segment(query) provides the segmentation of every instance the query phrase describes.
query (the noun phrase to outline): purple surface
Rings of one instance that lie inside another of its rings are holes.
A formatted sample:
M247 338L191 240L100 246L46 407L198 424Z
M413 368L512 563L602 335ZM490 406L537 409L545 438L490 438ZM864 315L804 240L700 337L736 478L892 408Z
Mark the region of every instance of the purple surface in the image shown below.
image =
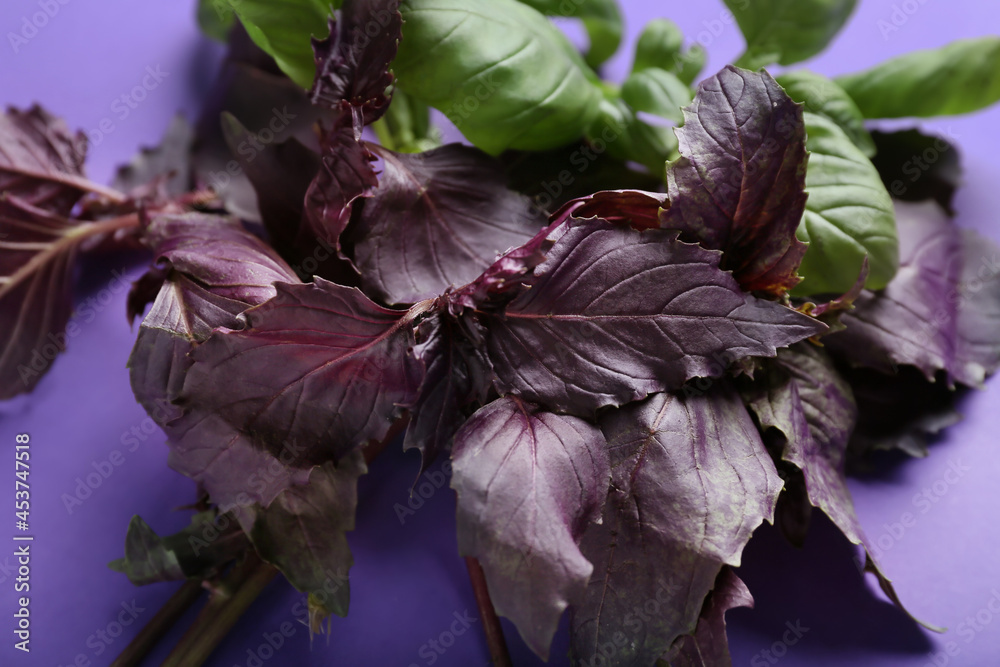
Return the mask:
M773 529L763 529L749 547L740 573L757 599L757 609L729 613L734 665L862 665L866 666L995 665L1000 649L1000 601L1000 528L995 508L1000 497L1000 453L995 444L1000 384L989 382L987 391L975 393L962 406L966 419L932 448L930 459L897 462L873 477L851 481L863 527L882 549L881 562L916 617L950 628L945 635L932 635L916 627L862 580L852 560L854 553L826 521L817 520L803 551L786 546ZM117 263L91 264L78 292L80 332L33 395L0 405L0 443L12 472L14 434L30 432L32 439L32 649L30 656L13 650L13 546L0 550L0 665L69 665L80 656L94 665L106 665L175 589L170 583L136 588L104 565L120 555L128 518L138 512L160 533L181 528L188 514L172 510L193 500L194 484L167 468L164 440L131 397L125 364L134 336L124 319L124 293L111 271L126 268ZM6 0L0 8L0 85L5 103L23 106L37 100L75 127L99 131L104 118L114 126L92 150L88 173L103 183L140 145L156 142L177 109L194 117L200 96L211 80L220 49L198 36L191 3L60 0ZM456 554L453 492L442 487L401 525L393 505L405 504L418 457L388 451L362 480L358 529L348 537L355 554L350 617L334 620L332 637L312 640L298 622L278 653L258 652L265 665L486 665L489 659L477 621L439 656L427 642L437 637L447 644L456 613L476 612L463 563ZM998 31L1000 18L994 3L985 0L917 1L861 0L855 16L827 53L808 66L827 75L854 71L897 54ZM949 133L961 148L967 183L955 201L961 223L1000 241L995 215L1000 208L999 109L924 123L925 128ZM646 18L664 15L677 21L689 39L699 38L709 50L709 75L741 52L742 38L719 1L697 2L626 2L630 44ZM209 662L213 665L244 665L292 615L298 596L284 583L274 583ZM124 461L70 514L63 499L118 449ZM168 73L127 116L115 99L141 84L148 67ZM46 5L59 11L15 52L8 33L18 33ZM507 634L516 665L540 665L508 624ZM97 633L115 634L122 607L136 602L139 618L106 644ZM549 664L567 664L565 618ZM609 63L608 74L620 79L632 60L629 49ZM787 626L810 628L792 645L782 645ZM157 664L166 654L162 649L148 664Z

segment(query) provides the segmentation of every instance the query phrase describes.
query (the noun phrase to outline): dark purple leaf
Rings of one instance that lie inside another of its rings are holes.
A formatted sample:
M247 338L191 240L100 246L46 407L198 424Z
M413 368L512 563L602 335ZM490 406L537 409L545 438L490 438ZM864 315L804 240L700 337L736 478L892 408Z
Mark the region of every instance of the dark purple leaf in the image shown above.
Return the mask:
M607 664L648 667L664 654L679 636L694 633L706 598L724 564L739 566L742 550L757 526L771 518L782 483L753 423L737 394L724 382L705 394L684 396L663 393L610 412L601 419L611 452L612 482L601 525L591 525L580 544L584 554L594 565L585 601L573 610L571 625L573 652L579 661L594 660L609 643L616 648Z
M334 123L332 128L323 135L321 151L321 168L306 192L306 214L312 236L341 251L341 236L350 220L355 199L371 197L379 183L373 166L374 156L360 139L360 131L353 127L350 115L344 112Z
M102 230L100 225L67 220L77 201L89 190L103 190L82 177L87 140L82 133L71 135L64 123L36 105L25 112L11 107L0 118L0 401L31 390L65 346L67 336L65 330L72 308L72 273L76 256L83 242Z
M187 356L195 343L205 340L215 327L239 328L238 315L247 308L248 304L215 294L181 273L171 271L159 290L151 309L142 322L128 364L132 389L137 401L157 423L163 426L181 415L182 409L174 404L181 392L186 374L192 362Z
M629 225L638 230L659 228L661 211L670 205L666 194L636 190L610 190L600 192L569 202L553 215L554 219L564 219L570 216L581 219L596 217L613 223Z
M299 282L294 273L270 246L251 234L235 219L196 213L157 216L145 231L146 241L154 250L157 262L166 263L218 295L255 306L275 296L274 282Z
M837 372L828 356L820 348L808 343L799 343L791 348L780 350L777 357L743 394L748 406L757 416L762 432L775 428L784 436L777 457L792 464L803 473L809 503L823 510L853 543L860 544L864 539L846 483L845 472L846 449L857 418L857 410L850 386Z
M868 570L875 574L883 590L899 606L903 608L888 579L871 556L872 551L860 525L846 481L845 465L848 442L857 417L857 410L850 386L838 373L829 357L818 348L806 342L780 352L767 377L761 379L743 396L757 416L762 430L776 429L783 434L785 442L780 457L800 470L805 483L806 501L821 509L853 544L864 546L867 554Z
M724 567L718 577L711 593L706 600L694 634L683 636L676 641L666 659L671 667L731 667L732 663L726 633L725 613L729 610L738 607L753 607L754 601L746 586L729 567Z
M201 189L211 189L229 212L245 220L256 222L261 221L254 190L238 159L259 154L270 146L294 138L307 147L318 149L318 142L313 127L317 120L329 116L329 111L312 105L304 90L285 76L260 69L246 61L257 61L255 57L243 57L231 51L212 87L213 94L206 102L196 128L196 136L191 158L195 186ZM223 112L229 112L249 131L250 136L237 144L235 153L229 149L219 118ZM243 35L242 27L238 25L235 34ZM274 60L266 57L272 66ZM254 46L253 53L260 53Z
M189 191L191 184L190 162L189 155L194 137L192 128L182 115L176 115L168 127L160 144L154 147L143 147L140 151L129 163L118 168L113 184L114 188L127 193L134 199L151 199L158 202L166 201L171 197L181 195Z
M870 468L871 463L866 459L872 451L898 449L914 457L923 457L928 455L927 446L933 437L963 418L956 408L964 391L950 389L945 381L929 382L915 367L901 366L895 374L887 374L867 368L852 368L845 365L839 370L852 387L858 406L858 422L848 448L848 468L859 470Z
M749 356L773 356L778 348L824 331L825 325L774 302L759 300L744 293L730 274L717 268L721 253L678 241L675 232L660 230L639 231L598 220L577 221L556 242L529 282L530 288L515 298L503 312L482 316L489 332L488 351L497 374L497 387L502 393L511 392L556 410L588 416L600 407L627 403L659 391L677 389L690 378L721 375L731 362Z
M308 483L284 490L267 508L256 507L241 513L241 518L257 552L263 559L277 567L295 588L318 598L325 610L340 616L347 616L350 593L347 574L354 561L345 534L354 529L357 503L357 480L367 470L362 452L356 451L335 463L330 462L312 469Z
M306 191L320 169L320 158L316 152L293 137L284 141L267 144L260 152L239 152L240 145L250 145L253 135L236 117L224 112L221 117L223 136L256 192L257 207L272 244L286 257L294 252L304 214Z
M319 279L311 284L276 284L278 296L243 314L247 327L237 331L220 329L190 354L195 361L187 376L182 399L199 413L218 416L260 449L274 451L284 443L294 443L304 449L295 464L318 464L341 457L370 440L383 438L403 406L413 403L422 378L423 366L414 356L413 312L382 309L357 290Z
M805 132L800 105L793 102L767 72L752 72L729 66L701 83L693 103L684 109L685 125L676 130L681 157L670 166L667 173L669 204L661 213L662 227L681 230L685 240L697 241L708 248L724 250L722 269L731 271L744 290L783 293L799 282L795 272L807 248L794 236L805 209Z
M238 328L242 323L238 314L275 296L275 281L295 281L295 276L274 251L232 219L191 213L154 218L146 231L146 242L153 248L157 263L150 273L150 282L162 281L153 306L142 322L129 362L131 386L138 401L171 438L171 466L203 482L217 504L233 505L255 471L273 466L282 471L274 477L278 491L294 472L265 452L258 451L215 416L201 413L185 416L186 422L178 423L185 409L177 404L192 360L189 354L196 344L206 339L216 327ZM138 311L140 298L137 294L130 307ZM196 413L202 406L187 406Z
M449 449L454 435L476 405L486 401L492 379L492 370L477 341L481 341L484 334L474 322L468 319L456 320L445 315L436 315L421 323L419 335L422 340L416 350L416 355L424 364L426 371L419 393L413 405L409 407L412 415L404 439L404 450L415 448L421 452L423 470L441 453ZM476 331L468 333L468 327L474 327Z
M512 620L532 650L545 660L560 617L567 606L581 601L594 566L581 553L577 543L589 523L599 519L608 488L609 470L604 438L598 428L575 417L555 415L513 397L500 398L475 413L455 437L452 486L458 492L458 534L460 554L480 558L496 611Z
M958 149L942 137L927 134L915 129L894 132L873 131L871 135L876 147L876 155L871 159L886 188L895 198L910 201L934 200L949 213L953 215L952 202L955 191L961 184L963 175Z
M0 192L9 197L15 197L36 208L65 217L85 192L91 189L84 177L83 167L87 143L83 132L71 134L62 120L52 116L36 104L25 112L9 106L0 119Z
M369 291L391 304L413 303L440 295L449 288L468 284L494 263L498 254L527 242L545 225L545 219L526 197L507 189L500 163L477 149L457 144L451 144L424 153L402 154L378 148L374 149L383 160L383 172L378 186L348 231L353 244L353 258Z
M258 505L267 506L285 489L308 482L311 466L307 463L308 445L297 442L280 443L280 449L274 445L266 451L252 434L245 434L208 409L185 405L189 410L163 428L170 439L168 463L171 468L198 482L208 493L212 502L218 504L221 511L237 510Z
M523 245L509 250L496 259L477 279L445 296L450 311L454 314L459 314L467 309L494 308L511 299L524 288L524 284L535 268L543 262L552 246L569 228L566 220L557 220L538 232L533 238Z
M71 221L5 193L0 195L0 400L5 400L23 392L31 391L50 366L58 354L64 351L67 337L65 331L72 309L72 276L80 241L86 237L86 232L80 233L88 224ZM50 199L39 203L53 203ZM52 193L46 197L59 197Z
M1000 365L1000 251L995 244L972 231L958 229L934 202L919 204L896 202L900 246L901 268L890 284L881 292L864 291L856 302L855 310L842 318L847 330L828 337L825 342L831 350L851 363L890 373L899 365L914 365L932 382L938 370L945 371L947 384L957 382L971 386L981 386L984 378Z
M398 10L399 0L345 0L342 8L335 19L330 19L330 36L322 41L313 39L317 75L310 94L312 103L338 109L348 106L353 108L365 125L375 121L384 113L390 99L385 90L394 82L388 67L395 58L398 45L402 37L402 18Z

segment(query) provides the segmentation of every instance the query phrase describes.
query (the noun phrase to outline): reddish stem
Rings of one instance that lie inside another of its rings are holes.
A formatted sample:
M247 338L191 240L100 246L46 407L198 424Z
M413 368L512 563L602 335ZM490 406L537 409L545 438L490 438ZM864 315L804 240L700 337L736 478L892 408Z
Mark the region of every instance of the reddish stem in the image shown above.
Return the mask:
M492 660L493 667L513 667L500 622L490 598L484 573L477 559L473 557L466 557L465 560L469 574Z
M111 667L136 667L177 622L187 610L202 594L203 588L200 582L194 581L189 581L183 584L130 643L111 665Z

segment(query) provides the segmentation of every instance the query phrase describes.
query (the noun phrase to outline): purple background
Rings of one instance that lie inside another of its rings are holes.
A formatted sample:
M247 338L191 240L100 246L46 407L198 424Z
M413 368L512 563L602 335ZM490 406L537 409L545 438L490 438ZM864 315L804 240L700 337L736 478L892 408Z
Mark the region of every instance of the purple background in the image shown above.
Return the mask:
M964 402L966 421L950 430L926 460L899 461L873 476L851 482L863 526L885 547L881 562L915 616L951 630L936 636L914 626L860 576L853 562L854 552L823 519L816 520L804 550L789 548L771 528L762 529L748 548L741 573L757 599L757 610L737 610L729 614L734 665L770 665L762 652L781 640L787 622L810 628L781 660L781 665L995 665L1000 654L1000 619L984 609L1000 593L999 450L995 443L1000 407L1000 385L994 382ZM69 665L81 654L95 665L106 665L173 591L176 583L137 588L104 565L120 555L128 517L138 512L161 534L182 528L189 514L173 510L193 500L194 484L166 467L166 445L131 396L125 364L134 336L124 318L124 293L111 270L139 271L107 262L89 265L78 299L96 298L93 312L80 310L81 331L34 394L0 405L0 444L12 453L15 433L29 432L32 439L32 589L33 639L31 656L13 650L11 548L0 547L0 663L7 665ZM4 0L0 12L0 87L4 103L25 106L37 100L76 128L96 129L108 118L114 130L92 143L89 174L107 183L115 165L129 158L139 145L155 143L178 109L193 119L201 96L211 81L221 49L198 35L190 1L49 0L59 12L15 53L8 36L41 8L38 0ZM265 665L430 665L420 647L449 628L455 612L476 611L464 567L457 555L452 491L442 488L401 526L393 507L405 502L418 460L392 450L376 461L362 483L357 530L348 536L355 556L350 617L334 620L332 636L309 640L303 625ZM808 66L829 75L859 70L897 54L998 31L1000 14L994 2L979 0L861 0L857 13L826 54ZM967 184L956 199L960 222L999 241L1000 179L1000 109L923 123L924 128L950 133L962 150ZM608 76L620 79L631 63L631 44L645 19L663 15L677 21L689 39L702 41L711 56L705 73L712 73L742 52L742 38L719 1L627 2L628 46L608 66ZM288 619L299 596L284 582L274 583L209 662L213 665L245 665L251 652ZM475 667L489 662L478 622L434 663ZM68 512L62 498L117 449L125 460L81 505ZM168 76L124 119L112 104L158 65ZM96 632L114 623L122 604L135 602L142 610L137 621L100 653ZM516 665L539 665L509 624L506 633ZM552 651L552 665L568 664L565 621ZM145 439L131 452L121 439L135 427ZM951 465L967 467L954 485L944 481ZM12 475L0 485L0 507L13 492ZM908 511L916 522L901 533L892 527ZM992 622L975 631L964 619L977 614ZM930 488L935 503L921 506L914 496ZM938 655L950 641L952 656ZM149 663L165 657L165 646Z

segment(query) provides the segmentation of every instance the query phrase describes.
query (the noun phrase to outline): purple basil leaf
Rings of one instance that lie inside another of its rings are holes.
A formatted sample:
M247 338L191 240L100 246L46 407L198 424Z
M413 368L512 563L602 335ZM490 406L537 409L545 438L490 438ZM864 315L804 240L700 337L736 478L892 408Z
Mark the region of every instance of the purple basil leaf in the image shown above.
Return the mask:
M480 347L474 341L483 339L483 332L476 330L474 337L466 334L466 327L478 328L475 322L467 319L459 320L443 315L434 315L421 323L419 335L424 340L416 349L416 355L424 364L426 371L419 393L413 405L409 407L412 415L404 439L404 450L415 448L421 452L423 471L441 453L449 450L454 435L467 418L472 406L486 402L492 379L492 370Z
M125 573L133 584L138 585L186 579L204 580L215 576L222 572L226 565L246 551L250 545L233 518L226 515L217 517L213 510L194 515L189 526L175 534L164 537L157 535L149 525L138 516L133 516L129 524L125 545L125 556L110 563L109 568ZM215 539L206 539L207 534L215 534Z
M196 342L204 341L215 327L239 328L238 315L247 308L248 304L215 294L181 273L172 271L162 285L150 311L142 321L128 364L131 384L136 400L159 425L163 426L180 416L182 409L174 404L182 389L185 376L191 364L188 354Z
M684 109L685 125L676 130L681 157L670 166L667 173L669 205L661 214L662 227L682 230L684 239L696 241L709 248L724 250L722 269L731 271L744 290L783 293L798 283L796 270L807 248L794 235L804 212L806 198L805 187L806 151L801 106L792 101L767 72L752 72L729 66L701 83L693 103Z
M312 466L303 462L308 452L307 444L296 442L283 443L280 450L275 445L265 451L253 434L244 433L228 423L220 416L198 406L187 405L187 410L164 427L170 441L168 463L171 468L198 482L223 512L259 505L268 506L284 489L307 483Z
M749 356L773 356L778 348L825 331L826 326L777 303L757 299L744 293L730 274L717 268L721 253L678 241L675 232L660 230L639 231L598 220L576 221L554 245L529 282L530 288L515 298L503 312L482 316L489 332L488 349L501 393L512 392L556 410L589 417L597 408L627 403L659 391L678 389L690 378L721 375L731 362Z
M880 292L864 291L855 304L855 311L842 317L847 329L824 340L830 349L851 363L891 373L899 365L914 365L933 381L938 370L944 370L948 385L956 382L977 387L1000 365L1000 251L995 244L972 231L958 229L934 202L915 204L895 202L900 242L901 269L890 284Z
M524 288L525 281L530 277L535 268L543 262L552 246L569 229L568 220L556 220L541 230L525 244L511 249L501 255L477 278L468 284L448 294L445 299L451 312L456 315L467 310L494 309L509 301Z
M857 418L857 410L850 386L840 375L826 353L810 343L801 343L779 352L776 360L767 366L765 373L757 375L753 384L743 392L747 404L757 416L762 431L766 434L768 429L777 429L784 436L778 454L779 459L791 463L802 472L809 501L824 511L853 543L860 544L864 539L846 483L845 472L846 449Z
M852 543L863 546L867 555L868 569L876 575L882 588L897 605L903 608L888 579L871 556L872 551L860 525L846 481L845 465L848 442L857 417L857 409L850 386L838 373L829 357L818 348L807 343L801 343L791 348L780 351L766 378L762 378L744 397L757 416L762 430L774 428L784 434L785 444L780 457L801 470L805 484L806 500L823 511Z
M513 397L502 397L475 413L455 437L452 486L458 492L458 534L460 554L478 557L485 573L491 597L498 613L511 619L533 651L545 660L560 617L567 606L581 601L594 566L582 555L577 543L589 523L598 520L608 490L609 473L605 441L599 429L575 417L555 415Z
M963 418L957 409L963 390L951 390L945 381L929 382L915 367L901 366L896 374L885 374L868 368L853 368L844 365L839 370L851 385L858 405L858 422L848 448L848 468L858 470L871 468L867 457L872 451L897 449L915 457L925 457L928 453L927 446L933 437Z
M286 257L294 253L304 213L304 202L306 191L320 169L320 159L317 153L293 137L281 142L266 144L260 152L252 153L239 150L240 146L251 146L254 136L234 115L227 113L221 114L222 130L227 143L256 192L257 207L272 244Z
M309 231L312 236L341 251L341 236L350 221L354 203L356 199L371 197L379 182L373 166L374 156L360 139L360 132L353 126L350 114L345 112L338 117L329 131L325 132L321 144L321 168L307 190L305 204Z
M527 242L545 225L545 218L526 197L507 189L501 164L477 149L457 144L450 144L424 153L402 154L379 148L373 148L383 160L383 171L378 186L348 231L353 244L353 258L369 291L391 304L413 303L440 295L449 288L468 284L494 263L498 254Z
M934 200L951 215L953 215L952 202L956 189L961 185L963 174L958 149L942 137L927 134L915 129L893 132L872 131L871 135L876 147L876 153L872 160L886 188L895 198L907 201Z
M36 105L25 111L9 107L0 118L0 401L31 390L65 346L65 330L72 308L72 272L81 242L91 236L80 228L86 225L65 219L90 186L82 174L87 141L82 133L71 134L63 122Z
M340 616L347 616L350 592L347 574L354 561L345 534L354 529L357 503L357 480L367 469L362 452L356 451L335 463L330 462L312 469L307 484L286 489L266 508L258 507L240 514L256 551L263 559L278 568L296 589L319 598L325 610Z
M413 403L424 371L414 354L413 314L382 308L357 291L318 278L314 284L276 284L277 296L242 315L247 327L237 331L220 329L191 353L194 363L187 375L182 400L199 412L218 416L260 448L273 452L284 443L295 443L305 449L294 462L316 464L340 458L370 440L382 439L401 410L399 406Z
M313 103L337 109L347 106L353 107L362 119L361 123L366 125L378 119L385 111L390 99L386 91L394 79L388 68L396 55L398 44L402 37L402 18L398 9L398 0L383 2L375 0L346 0L336 18L330 18L330 36L322 41L313 39L316 64L316 78L309 96Z
M235 219L196 213L176 214L157 216L145 232L147 244L153 248L158 262L166 262L176 270L211 290L214 294L253 305L261 304L275 295L274 282L298 282L296 275L270 246L250 233Z
M75 259L81 244L71 235L83 225L33 206L25 201L4 193L0 195L0 400L6 400L20 393L31 391L50 366L56 356L65 349L66 337L65 331L72 309L72 282ZM45 196L56 198L60 195L51 194ZM51 199L39 203L53 203Z
M613 223L629 225L639 230L660 228L660 216L662 209L669 206L669 200L665 194L635 190L606 190L569 202L553 215L553 219L564 219L570 216L581 219L596 217Z
M677 640L665 658L671 667L731 667L732 663L726 633L725 615L728 610L738 607L753 607L754 601L746 586L729 567L724 567L718 577L711 593L706 600L694 634L683 636Z
M262 70L247 61L255 61L256 57L242 57L232 50L223 64L197 124L195 142L191 157L195 185L200 189L212 189L229 212L245 220L259 223L261 219L253 187L236 157L256 155L267 147L294 137L309 148L319 148L313 127L317 120L329 116L329 111L312 105L303 89L281 74ZM230 112L253 136L237 145L237 152L230 151L219 118L223 112ZM233 33L246 39L241 26L237 26ZM261 53L251 43L252 53ZM271 67L274 60L267 57Z
M202 413L199 406L186 406L197 414L184 414L184 407L177 404L192 360L188 353L217 327L237 328L243 323L237 316L249 307L265 302L276 294L273 282L297 280L289 267L262 241L245 230L236 220L192 213L155 217L146 230L146 241L153 249L158 264L149 272L150 282L162 281L151 310L144 318L129 360L130 378L134 394L152 418L165 429L171 441L170 465L204 483L215 502L232 506L256 469L273 465L285 472L275 476L277 490L266 491L275 494L295 474L264 451L255 451L247 441L214 416ZM130 308L138 310L141 299L137 293Z
M647 667L661 657L679 636L694 633L705 600L724 564L739 566L742 549L763 520L771 520L782 483L754 425L739 397L725 381L703 394L678 395L662 393L607 413L601 420L611 456L612 480L602 524L589 527L580 547L595 569L588 584L586 600L572 610L571 641L575 657L583 662L594 659L609 641L616 647L614 665ZM637 608L645 611L644 623L629 622Z
M174 196L182 195L190 190L191 177L189 156L194 136L192 127L181 114L173 118L159 145L152 147L143 147L137 155L127 164L119 167L112 185L115 189L128 193L133 199L151 199L158 202L163 202Z
M65 217L88 188L84 176L83 167L87 145L85 135L81 132L71 134L62 120L54 117L36 104L25 112L9 106L0 120L0 192L9 197L15 197L36 208Z

